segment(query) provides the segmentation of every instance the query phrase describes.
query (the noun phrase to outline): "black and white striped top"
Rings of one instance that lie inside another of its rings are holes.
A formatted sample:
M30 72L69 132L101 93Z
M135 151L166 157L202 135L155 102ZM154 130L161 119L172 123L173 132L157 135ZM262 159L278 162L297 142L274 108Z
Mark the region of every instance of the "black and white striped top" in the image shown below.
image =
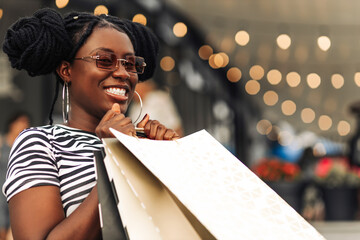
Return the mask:
M24 131L19 135L14 144L10 153L7 174L5 183L3 187L3 191L6 196L8 201L16 194L31 187L49 185L58 186L60 189L61 198L66 216L70 215L88 195L96 183L95 176L94 156L93 151L98 151L102 146L100 139L94 134L80 130L61 125L51 125L39 127L31 128Z

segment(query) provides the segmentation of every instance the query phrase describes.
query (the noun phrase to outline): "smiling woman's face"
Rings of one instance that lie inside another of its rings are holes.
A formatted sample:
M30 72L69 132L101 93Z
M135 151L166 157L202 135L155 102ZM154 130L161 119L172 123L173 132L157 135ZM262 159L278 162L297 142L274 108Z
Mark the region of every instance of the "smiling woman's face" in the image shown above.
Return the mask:
M84 60L74 60L70 69L71 79L71 83L69 87L71 110L71 116L85 118L89 117L100 120L108 110L110 110L114 103L119 103L121 112L125 113L131 100L132 100L135 88L138 81L138 77L136 73L128 73L122 65L118 62L119 68L114 71L108 71L98 68L94 59L87 58ZM118 59L125 59L126 56L134 56L134 51L133 46L128 36L124 33L109 27L104 28L95 28L93 32L76 54L75 58L80 58L88 56L95 56L99 54L115 54ZM76 111L76 115L72 114Z

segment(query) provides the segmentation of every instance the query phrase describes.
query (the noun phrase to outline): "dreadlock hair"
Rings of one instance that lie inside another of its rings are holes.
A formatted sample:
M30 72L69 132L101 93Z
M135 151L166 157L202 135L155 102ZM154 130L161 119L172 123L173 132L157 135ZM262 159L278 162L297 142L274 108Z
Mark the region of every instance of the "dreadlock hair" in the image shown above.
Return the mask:
M49 8L45 8L35 12L33 16L21 18L14 23L7 31L3 45L3 50L8 56L12 67L19 70L24 69L31 76L37 76L51 73L55 73L56 80L55 94L49 115L50 124L53 124L52 115L56 101L57 101L60 84L64 84L62 79L56 74L56 67L64 60L71 63L80 47L84 44L95 28L111 27L127 34L133 45L136 55L144 58L147 64L144 73L138 76L140 81L145 81L153 76L156 66L156 60L159 49L158 39L150 29L138 23L125 19L121 19L117 17L103 14L98 16L91 13L83 12L71 12L64 17L55 10Z

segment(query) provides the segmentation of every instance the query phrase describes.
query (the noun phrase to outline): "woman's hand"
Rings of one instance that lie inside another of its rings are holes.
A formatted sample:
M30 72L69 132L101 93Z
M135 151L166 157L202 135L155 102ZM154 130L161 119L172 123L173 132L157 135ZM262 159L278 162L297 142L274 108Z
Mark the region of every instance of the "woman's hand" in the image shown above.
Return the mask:
M175 140L180 138L179 136L174 130L166 128L166 127L155 120L151 120L148 118L150 118L148 114L146 114L142 120L137 125L138 128L144 128L144 132L147 137L147 138L151 139L160 140Z
M95 130L96 135L100 138L113 137L115 136L110 132L109 128L112 128L118 131L128 135L133 136L136 134L135 128L133 124L131 119L129 117L125 117L120 111L120 106L117 103L113 104L112 109L107 112L104 116Z

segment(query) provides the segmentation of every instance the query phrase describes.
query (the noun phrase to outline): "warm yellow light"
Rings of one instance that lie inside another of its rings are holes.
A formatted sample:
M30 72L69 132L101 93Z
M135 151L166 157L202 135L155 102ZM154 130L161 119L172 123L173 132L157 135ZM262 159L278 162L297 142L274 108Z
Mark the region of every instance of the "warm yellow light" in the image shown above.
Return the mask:
M172 71L175 66L175 61L172 57L168 56L166 56L162 58L160 62L160 66L163 71Z
M208 61L210 66L211 67L215 69L217 69L221 67L222 61L219 65L219 61L221 61L220 59L216 59L217 54L213 54L209 57Z
M333 86L335 89L339 89L343 87L344 83L344 79L342 75L338 74L333 74L331 78L331 82Z
M346 121L342 120L343 121L339 121L337 128L338 134L341 136L345 136L349 134L351 129L351 128L350 124Z
M332 125L332 120L329 116L325 115L323 115L319 117L318 124L320 129L324 131L326 131L330 129Z
M264 70L261 66L257 65L255 65L251 67L249 71L250 77L255 80L260 80L264 75Z
M94 10L94 15L108 14L109 11L108 10L106 6L102 5L98 5Z
M245 89L248 94L251 95L256 95L260 90L260 85L258 81L254 80L249 80L245 85Z
M280 83L282 78L282 75L280 71L276 69L274 69L270 70L267 74L267 78L269 83L273 85L276 85Z
M287 74L286 79L287 82L290 87L296 87L300 84L301 80L301 76L296 72L291 72Z
M214 57L214 62L216 66L221 67L223 66L224 62L224 61L223 57L219 54L215 54Z
M285 34L282 34L278 36L276 41L277 41L278 46L282 49L285 50L289 48L291 44L291 37L290 39L289 35Z
M296 105L293 101L289 100L286 100L282 103L281 108L281 109L284 115L290 116L293 115L296 111Z
M229 58L227 54L223 52L215 54L214 55L214 60L213 58L214 64L217 67L215 68L225 67L229 62Z
M317 40L318 45L321 50L326 51L330 48L331 44L331 41L329 37L325 36L320 36Z
M144 15L139 13L140 14L137 14L133 17L132 21L135 22L139 23L146 26L147 23L147 19Z
M221 67L225 67L227 66L229 62L229 58L227 54L223 52L221 52L217 54L222 58L223 64L222 63Z
M241 79L242 75L242 73L240 69L236 67L234 67L230 68L227 72L227 79L231 82L237 82Z
M261 120L257 123L257 124L256 128L258 132L259 133L263 135L266 135L270 133L272 129L272 125L271 122L265 119Z
M356 72L354 76L354 81L357 86L360 87L360 72Z
M213 48L211 46L207 45L204 45L199 48L198 53L201 59L206 60L210 59L209 58L213 53Z
M57 7L60 9L66 7L69 2L69 0L56 0L56 2L55 2Z
M307 75L307 82L310 88L314 89L318 87L319 87L320 83L321 83L321 79L319 75L315 73L311 73Z
M263 97L264 103L269 106L271 106L275 105L278 101L278 94L274 91L270 90L266 92Z
M184 37L187 33L187 26L182 22L177 22L173 27L173 32L176 37Z
M315 114L314 110L313 110L310 108L304 108L301 112L301 118L304 123L309 123L313 122L315 118Z
M242 30L240 31L238 31L235 36L235 40L238 45L243 46L247 45L250 40L250 36L249 35L246 31Z

